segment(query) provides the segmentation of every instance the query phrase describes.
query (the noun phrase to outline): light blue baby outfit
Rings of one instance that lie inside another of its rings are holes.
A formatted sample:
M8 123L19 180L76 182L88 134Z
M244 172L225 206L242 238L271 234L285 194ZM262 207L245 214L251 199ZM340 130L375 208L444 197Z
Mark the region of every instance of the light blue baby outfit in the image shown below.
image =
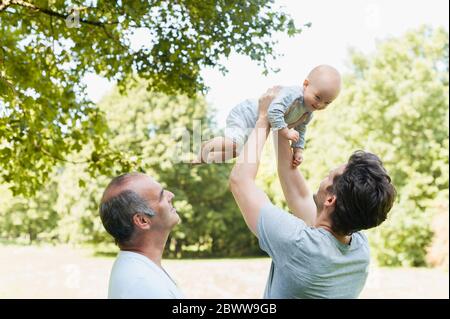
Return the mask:
M276 131L286 127L293 128L300 133L298 142L292 143L292 147L305 149L305 139L306 127L312 119L312 112L308 111L304 105L303 92L303 87L297 86L291 86L287 87L283 87L279 93L272 102L268 111L268 118L273 130ZM226 123L225 136L232 139L240 148L244 145L256 124L258 116L258 101L253 99L247 99L233 108L227 118Z

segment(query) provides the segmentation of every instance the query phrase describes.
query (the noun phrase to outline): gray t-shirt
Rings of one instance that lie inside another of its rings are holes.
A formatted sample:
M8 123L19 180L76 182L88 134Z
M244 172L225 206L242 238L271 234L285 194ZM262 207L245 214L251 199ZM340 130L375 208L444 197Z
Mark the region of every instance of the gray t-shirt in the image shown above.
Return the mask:
M329 232L322 228L309 227L300 219L271 204L264 205L260 212L257 229L260 247L273 259L263 298L275 298L279 299L296 298L357 298L366 282L370 257L368 242L365 236L359 232L353 234L350 244L346 245L340 242Z

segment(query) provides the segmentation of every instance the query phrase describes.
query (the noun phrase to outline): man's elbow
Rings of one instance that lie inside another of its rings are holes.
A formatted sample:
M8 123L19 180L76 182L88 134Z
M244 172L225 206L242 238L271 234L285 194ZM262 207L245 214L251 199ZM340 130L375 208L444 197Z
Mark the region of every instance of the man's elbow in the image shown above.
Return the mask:
M238 192L249 185L249 183L254 182L252 178L247 173L242 171L243 170L237 170L233 169L230 174L229 179L229 187L232 193L234 193Z
M240 184L241 181L239 176L233 169L229 177L229 187L232 193L234 193L237 189Z

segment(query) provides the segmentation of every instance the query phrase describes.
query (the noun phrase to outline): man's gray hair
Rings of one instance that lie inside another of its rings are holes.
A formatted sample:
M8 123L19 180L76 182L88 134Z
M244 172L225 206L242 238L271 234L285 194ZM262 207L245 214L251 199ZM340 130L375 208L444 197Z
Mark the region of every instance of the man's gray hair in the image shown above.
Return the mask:
M116 244L124 244L132 240L135 229L133 221L133 216L138 213L142 213L152 217L156 213L150 208L144 199L135 192L131 190L125 190L101 203L100 208L100 216L103 224L108 233L115 239ZM120 176L113 180L107 188L117 183L120 179L124 180L124 176Z

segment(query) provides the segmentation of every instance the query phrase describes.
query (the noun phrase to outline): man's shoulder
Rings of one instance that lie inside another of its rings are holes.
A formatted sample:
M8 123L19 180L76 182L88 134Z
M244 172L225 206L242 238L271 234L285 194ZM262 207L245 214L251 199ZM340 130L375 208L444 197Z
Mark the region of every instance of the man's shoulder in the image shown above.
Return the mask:
M363 232L359 231L352 235L352 240L355 240L355 249L357 249L364 252L364 253L369 260L370 258L370 249L369 242L367 237Z
M268 240L280 240L286 242L297 242L302 235L302 231L308 227L304 221L294 215L270 202L261 207L258 222L258 234L265 234Z
M111 276L119 279L122 278L134 278L138 276L144 276L147 278L151 278L158 277L158 273L150 260L146 257L142 255L135 253L129 252L125 252L121 251L118 255L114 263L112 271Z
M359 246L368 246L369 244L367 236L363 233L363 232L359 231L352 234L352 242Z
M170 291L170 285L167 278L163 275L162 271L158 271L157 266L153 266L150 260L145 260L146 257L135 253L121 252L116 259L111 272L109 286L109 298L172 298Z
M353 234L351 244L347 245L339 242L331 233L324 229L319 227L305 227L301 235L302 240L301 244L303 250L309 251L310 249L316 256L318 252L318 249L328 255L331 252L336 252L341 251L341 253L345 251L349 251L360 250L368 251L369 247L367 237L363 233L359 232ZM317 247L321 247L320 249Z
M303 226L306 226L305 222L291 213L287 211L282 208L277 206L270 202L267 203L261 207L260 212L260 219L265 218L280 219L284 219L284 221L294 223L299 223Z

